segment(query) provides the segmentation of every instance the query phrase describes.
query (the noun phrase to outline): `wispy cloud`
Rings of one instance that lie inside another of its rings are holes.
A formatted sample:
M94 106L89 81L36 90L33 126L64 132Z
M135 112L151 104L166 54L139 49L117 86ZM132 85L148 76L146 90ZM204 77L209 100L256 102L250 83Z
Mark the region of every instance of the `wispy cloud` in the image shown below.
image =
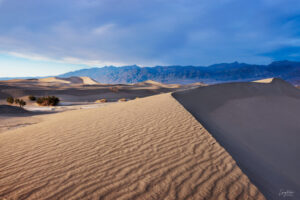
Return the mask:
M64 57L60 59L54 59L50 57L47 57L36 54L26 54L15 52L8 52L4 54L8 55L13 56L17 58L22 58L34 61L50 62L53 63L68 64L79 65L93 67L98 67L114 65L115 66L121 66L126 65L125 63L111 62L107 61L95 60L89 60L81 59L73 57Z
M113 31L113 29L115 25L113 24L106 24L95 28L92 32L99 35L106 34L110 31Z

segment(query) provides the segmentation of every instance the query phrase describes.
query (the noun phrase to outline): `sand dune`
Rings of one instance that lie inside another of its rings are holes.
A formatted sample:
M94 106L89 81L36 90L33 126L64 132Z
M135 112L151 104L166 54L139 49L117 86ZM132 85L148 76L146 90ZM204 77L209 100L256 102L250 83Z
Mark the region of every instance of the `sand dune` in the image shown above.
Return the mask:
M148 81L140 82L133 85L140 86L145 86L149 87L150 86L154 86L158 88L179 88L182 86L179 84L164 84L156 81L150 80L146 80Z
M163 94L122 103L118 103L95 109L70 111L47 116L46 120L40 123L10 131L0 134L0 197L8 199L200 199L254 199L265 199L262 195L242 172L231 157L199 123L169 94Z
M38 82L42 82L51 83L55 82L56 83L61 83L70 84L71 82L67 80L59 79L55 77L51 77L47 78L44 78L38 79Z
M24 116L24 115L17 114L19 115L17 116L13 116L13 120L11 117L7 117L7 114L6 116L0 115L0 134L9 130L16 129L21 128L19 127L24 127L41 122L42 120L41 121L42 116L40 115L35 116L29 114ZM1 197L1 194L0 196ZM2 200L1 198L0 199Z
M262 83L271 83L272 82L274 78L269 78L265 79L261 79L253 81L253 82Z
M48 77L50 78L46 78L38 79L39 82L56 83L74 84L78 84L91 85L95 85L99 83L88 77L71 77L67 78L53 77Z
M300 148L299 144L300 140L300 91L288 83L278 79L274 79L271 83L267 84L257 83L236 83L222 84L199 88L192 90L180 92L173 94L176 99L199 120L199 121L233 157L241 168L268 199L300 199L300 163L299 156ZM285 197L280 192L293 191L292 197Z
M100 84L98 82L89 77L79 77L83 80L83 84L88 85L93 85Z
M5 99L10 96L27 100L29 95L40 96L46 96L51 95L58 96L62 101L69 102L94 102L100 99L107 99L109 102L116 101L121 98L134 99L137 97L144 97L157 94L177 91L183 88L191 88L195 86L191 85L164 84L150 81L144 83L132 84L102 84L94 82L93 80L87 77L81 77L59 78L52 77L52 78L41 79L21 80L0 81L0 104L5 103Z

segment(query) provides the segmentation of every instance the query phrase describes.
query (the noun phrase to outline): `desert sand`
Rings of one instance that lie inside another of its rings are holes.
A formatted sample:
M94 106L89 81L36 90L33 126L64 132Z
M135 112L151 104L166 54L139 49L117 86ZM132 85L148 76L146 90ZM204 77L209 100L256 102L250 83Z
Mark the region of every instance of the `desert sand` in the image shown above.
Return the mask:
M135 84L105 84L99 83L88 77L71 77L67 78L51 77L46 78L36 79L17 79L5 81L0 81L0 133L4 131L33 124L42 120L44 114L51 113L62 112L70 110L87 109L104 106L116 102L120 99L132 100L133 99L138 98L190 88L204 85L200 83L187 85L171 84L164 84L149 80L147 81ZM40 107L35 102L28 99L29 95L37 97L53 95L59 97L60 101L59 105L54 107ZM25 111L19 108L14 104L12 108L7 105L6 98L11 96L15 98L20 98L26 101ZM98 103L103 101L105 99L105 103Z
M299 156L300 148L299 144L300 140L300 90L280 79L273 79L271 83L232 83L215 85L174 93L173 95L212 135L230 154L245 173L264 195L268 199L300 199L300 163ZM289 196L284 196L287 191Z
M168 93L114 104L98 108L68 111L45 116L43 121L32 125L0 133L0 197L6 199L200 199L251 199L256 200L265 198L242 172L230 155L218 143L196 119L188 112Z
M74 77L66 78L48 77L50 78L34 79L21 80L23 79L4 81L0 81L0 104L6 104L5 99L10 96L27 100L29 95L40 96L58 96L63 102L72 103L89 102L94 102L100 99L107 99L108 102L117 102L120 98L133 99L137 97L144 97L164 93L177 91L183 89L193 88L201 85L201 83L188 85L170 84L163 84L153 81L147 81L135 84L104 84L98 83L87 77Z

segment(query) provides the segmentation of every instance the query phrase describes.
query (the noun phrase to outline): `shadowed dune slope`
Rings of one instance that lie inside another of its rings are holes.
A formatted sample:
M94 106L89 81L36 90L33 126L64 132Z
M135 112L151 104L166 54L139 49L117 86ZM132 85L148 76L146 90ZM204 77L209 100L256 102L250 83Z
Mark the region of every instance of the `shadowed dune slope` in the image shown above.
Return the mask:
M265 198L242 172L231 157L199 123L168 93L132 101L110 105L101 108L72 111L50 115L44 122L0 134L0 197L8 199L149 199L251 199L256 200Z
M13 114L24 113L28 113L30 112L20 107L7 105L0 105L0 115L3 114Z
M300 199L300 161L299 157L300 147L300 91L288 83L279 79L275 79L270 83L234 83L214 85L175 93L173 95L216 139L231 155L250 179L268 199ZM283 197L282 191L288 190L294 192L292 197Z

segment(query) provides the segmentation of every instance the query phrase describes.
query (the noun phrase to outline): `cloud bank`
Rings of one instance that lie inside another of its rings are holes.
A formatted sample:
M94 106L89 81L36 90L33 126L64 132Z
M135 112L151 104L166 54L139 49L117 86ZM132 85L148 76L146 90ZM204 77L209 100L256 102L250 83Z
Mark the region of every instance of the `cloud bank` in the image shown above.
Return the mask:
M300 0L254 0L250 1L238 0L218 0L214 1L194 0L100 0L45 0L41 1L31 0L0 0L0 52L29 58L95 66L136 64L144 66L177 64L184 65L207 65L220 62L229 62L236 61L252 63L268 63L274 60L285 59L300 60Z

